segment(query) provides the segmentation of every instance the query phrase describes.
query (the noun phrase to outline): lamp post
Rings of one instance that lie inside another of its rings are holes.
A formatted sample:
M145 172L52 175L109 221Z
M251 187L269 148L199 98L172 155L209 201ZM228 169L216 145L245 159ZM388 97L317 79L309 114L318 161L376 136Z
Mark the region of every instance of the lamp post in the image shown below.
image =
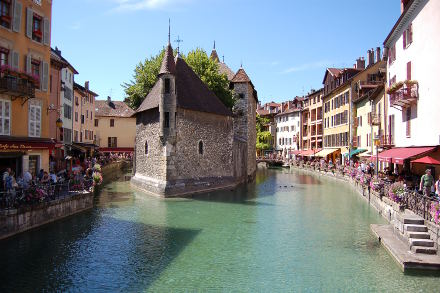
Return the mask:
M378 154L378 150L380 143L380 139L378 135L374 138L374 143L376 147L376 176L378 176L378 161L379 163Z

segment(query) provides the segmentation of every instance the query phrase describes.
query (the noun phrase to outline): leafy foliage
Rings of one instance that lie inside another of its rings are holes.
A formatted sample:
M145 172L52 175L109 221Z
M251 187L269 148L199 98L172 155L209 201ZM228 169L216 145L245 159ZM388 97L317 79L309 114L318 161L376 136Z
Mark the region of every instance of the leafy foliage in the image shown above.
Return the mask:
M265 126L269 124L270 120L257 114L256 119L257 140L256 147L258 151L266 150L270 148L270 141L272 138L271 134L269 131L265 131Z
M234 102L233 93L229 89L229 82L227 76L218 72L218 64L214 61L210 59L204 50L198 48L189 52L187 56L181 55L182 57L198 76L205 83L229 109L232 109ZM132 81L123 84L124 89L126 96L125 101L132 109L137 109L151 90L156 82L165 50L164 49L156 55L146 59L143 63L141 61L135 68Z

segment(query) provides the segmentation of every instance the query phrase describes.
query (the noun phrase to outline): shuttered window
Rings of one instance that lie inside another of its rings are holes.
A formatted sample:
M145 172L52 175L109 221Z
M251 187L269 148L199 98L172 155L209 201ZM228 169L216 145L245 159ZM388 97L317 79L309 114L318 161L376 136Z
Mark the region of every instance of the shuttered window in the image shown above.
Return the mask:
M11 102L7 100L0 100L0 135L10 135L10 130Z
M21 28L21 24L22 8L22 3L16 0L14 5L13 17L12 28L14 32L20 32Z
M407 137L411 137L411 122L410 124L411 118L411 108L407 108L406 113L406 135Z
M117 146L117 137L108 137L108 147L111 148L116 148Z
M407 80L411 80L411 62L408 62L407 65Z
M6 28L10 29L11 27L11 5L10 1L6 0L0 0L0 16L1 14L0 21L0 25Z
M40 137L41 135L41 106L37 105L30 105L29 108L29 136L32 137Z

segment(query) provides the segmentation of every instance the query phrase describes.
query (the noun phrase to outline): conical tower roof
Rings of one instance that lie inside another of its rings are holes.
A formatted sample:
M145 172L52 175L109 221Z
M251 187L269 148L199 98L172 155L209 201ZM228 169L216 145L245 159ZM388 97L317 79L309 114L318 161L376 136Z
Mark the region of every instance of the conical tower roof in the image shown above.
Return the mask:
M176 71L172 47L170 43L168 43L168 45L165 51L165 55L164 55L159 73L159 75L164 74L175 74Z

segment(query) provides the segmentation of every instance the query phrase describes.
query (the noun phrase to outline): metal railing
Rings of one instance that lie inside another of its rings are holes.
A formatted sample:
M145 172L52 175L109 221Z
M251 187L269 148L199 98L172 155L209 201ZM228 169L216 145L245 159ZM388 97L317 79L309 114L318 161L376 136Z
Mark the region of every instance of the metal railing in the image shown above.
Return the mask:
M90 191L93 184L93 179L85 179L79 182L68 181L52 184L34 184L27 188L17 188L7 191L0 192L0 211L3 210L17 209L24 206L32 206L57 200L63 198L71 197L80 194L85 191Z
M35 97L35 85L31 82L25 79L24 79L17 77L9 76L5 75L5 76L0 77L0 92L6 93L12 95L12 96L16 96Z

